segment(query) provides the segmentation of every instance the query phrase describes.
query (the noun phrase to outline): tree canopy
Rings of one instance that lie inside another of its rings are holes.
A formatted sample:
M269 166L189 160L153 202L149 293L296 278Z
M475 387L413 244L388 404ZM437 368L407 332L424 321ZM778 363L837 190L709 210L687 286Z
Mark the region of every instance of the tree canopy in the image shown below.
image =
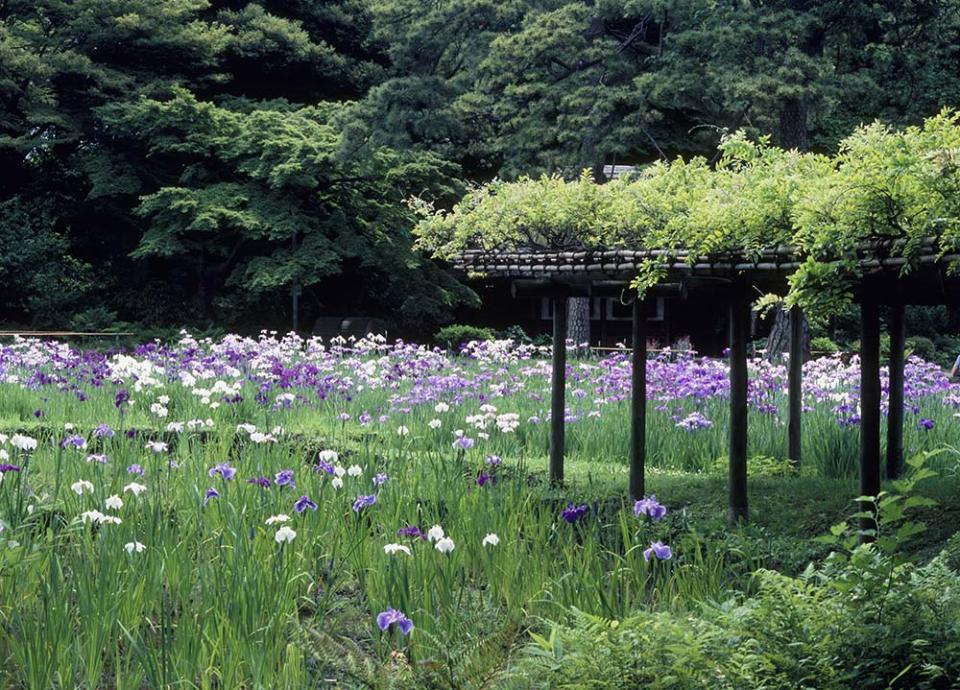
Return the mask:
M291 294L301 294L302 323L319 314L370 313L413 328L449 318L458 305L475 303L475 296L413 247L411 196L447 209L473 185L545 174L567 181L585 168L599 182L604 164L652 165L643 184L669 186L711 175L712 208L680 193L668 195L681 213L673 221L668 206L645 203L636 219L666 236L689 213L705 214L703 228L726 226L745 210L728 198L753 173L761 185L767 168L834 166L856 150L856 139L839 142L859 124L879 118L893 126L913 125L960 101L960 0L887 0L876 2L661 0L456 0L427 4L404 0L110 0L0 0L0 274L7 287L0 299L0 320L33 325L103 327L122 320L142 325L289 326ZM757 202L751 233L783 232L772 202ZM609 192L576 182L586 206ZM783 154L747 142L768 141L806 154ZM609 220L630 212L629 190ZM708 240L722 249L729 240L721 233ZM778 199L789 192L770 186L769 194Z
M888 256L904 258L902 273L916 269L924 242L933 239L940 257L960 253L960 112L947 110L917 126L898 130L879 123L861 127L842 141L835 156L781 149L766 141L752 142L740 132L723 140L715 166L702 157L655 163L636 174L598 185L587 171L571 182L556 175L492 183L473 189L449 212L420 205L424 216L417 229L420 245L447 259L464 249L639 248L665 250L692 263L706 259L734 257L758 258L766 250L789 249L801 265L791 276L787 303L803 307L815 315L832 315L848 305L851 287L862 274L863 249L881 241ZM661 280L663 259L649 259L634 284L641 293Z

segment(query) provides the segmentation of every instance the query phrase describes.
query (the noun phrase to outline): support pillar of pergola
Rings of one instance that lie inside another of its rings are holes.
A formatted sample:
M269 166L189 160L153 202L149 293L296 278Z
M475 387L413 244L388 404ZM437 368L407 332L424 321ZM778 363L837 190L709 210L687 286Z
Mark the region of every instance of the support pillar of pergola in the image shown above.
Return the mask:
M750 303L747 295L738 290L731 298L729 307L730 337L729 373L730 385L730 419L729 438L728 519L732 525L748 520L747 469L748 413L748 382L747 353L750 325Z
M553 297L552 377L551 382L551 421L549 471L551 484L558 485L563 484L564 472L565 420L566 413L565 404L566 374L566 350L568 311L568 297L564 295Z
M629 495L632 500L638 500L644 496L645 490L646 428L646 365L647 359L645 302L639 298L633 302L632 317L632 342L631 363L632 367L631 390L631 445Z
M862 497L873 497L879 493L881 480L880 465L881 390L880 377L880 330L879 307L876 302L866 300L861 303L860 402L860 439L859 492ZM876 527L875 521L869 513L874 509L870 501L861 501L860 510L864 514L860 519L860 527L867 538Z
M889 377L888 390L887 440L886 455L886 475L889 480L899 478L903 465L904 384L905 329L904 318L904 304L895 302L889 308L889 322L890 348L888 366Z
M802 458L802 436L801 432L802 400L803 339L803 314L799 308L793 307L790 313L790 338L788 380L788 457L793 466L799 471Z

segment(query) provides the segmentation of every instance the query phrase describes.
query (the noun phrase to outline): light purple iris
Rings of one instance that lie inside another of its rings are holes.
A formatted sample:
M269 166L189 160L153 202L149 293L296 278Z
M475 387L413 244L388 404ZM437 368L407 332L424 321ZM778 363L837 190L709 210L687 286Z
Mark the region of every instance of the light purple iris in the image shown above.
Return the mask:
M295 488L294 474L294 470L282 470L275 474L275 482L277 486L287 486L292 489Z
M143 476L145 472L144 468L139 464L134 463L127 467L127 473L132 475Z
M226 480L230 480L236 475L236 469L229 465L229 463L220 463L212 467L208 472L208 476L213 477L218 475Z
M465 436L459 436L454 442L452 447L463 450L467 450L473 447L475 444L474 440L464 435Z
M672 556L672 551L670 547L659 541L651 543L649 548L644 551L643 554L646 561L649 562L652 556L659 560L669 560Z
M935 425L934 421L930 419L924 418L919 421L918 426L922 429L928 431L933 429Z
M364 508L373 505L378 501L375 495L360 495L354 502L352 508L355 512L359 513Z
M307 495L303 495L294 503L294 509L297 513L301 513L308 509L316 511L318 507L316 503L310 499Z
M62 441L61 446L63 448L71 447L77 449L84 449L87 445L87 441L83 436L74 434L67 437Z
M387 474L382 472L376 474L373 479L374 486L380 486L387 482L389 478Z
M271 481L268 477L264 476L261 476L248 479L246 483L259 486L262 488L269 488L271 485Z
M414 628L414 624L405 614L391 607L377 615L376 620L377 624L381 631L386 632L392 625L396 625L404 636L409 635Z
M93 434L94 437L100 437L113 438L115 434L114 430L105 423L100 424L94 429Z
M318 460L314 468L314 472L324 472L328 474L334 474L334 466L330 463L326 462L322 460Z
M655 522L660 520L667 514L667 508L658 502L655 495L650 495L652 496L636 501L634 508L634 512L636 516L647 515Z

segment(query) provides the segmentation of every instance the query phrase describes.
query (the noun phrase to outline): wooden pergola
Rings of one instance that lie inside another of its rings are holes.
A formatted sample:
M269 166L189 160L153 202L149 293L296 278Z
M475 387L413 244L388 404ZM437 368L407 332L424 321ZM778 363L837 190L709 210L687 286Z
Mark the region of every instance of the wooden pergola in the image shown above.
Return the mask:
M748 378L747 361L751 302L759 293L785 293L789 275L800 266L793 249L781 247L750 256L694 257L678 251L611 249L605 250L556 250L537 248L510 250L465 250L453 260L455 270L473 276L510 281L513 297L545 297L553 300L552 396L549 473L553 482L562 483L564 470L567 302L572 297L636 295L628 286L640 267L653 259L664 271L662 282L647 292L643 300L634 298L632 313L632 344L631 443L629 495L636 500L645 494L646 424L646 336L645 299L656 297L694 298L699 294L720 295L728 305L730 365L729 491L728 518L733 524L747 519ZM919 257L905 273L906 259L894 255L895 241L871 243L860 248L859 278L852 292L861 309L859 494L872 497L880 493L881 469L880 307L889 307L889 402L886 451L886 477L896 478L903 466L904 359L904 306L910 304L947 304L960 296L960 278L949 274L948 263L960 259L959 255L939 256L932 239L923 244ZM794 312L791 323L788 387L789 410L787 431L789 459L798 467L801 462L802 361L801 319ZM868 530L873 522L865 518L861 526Z

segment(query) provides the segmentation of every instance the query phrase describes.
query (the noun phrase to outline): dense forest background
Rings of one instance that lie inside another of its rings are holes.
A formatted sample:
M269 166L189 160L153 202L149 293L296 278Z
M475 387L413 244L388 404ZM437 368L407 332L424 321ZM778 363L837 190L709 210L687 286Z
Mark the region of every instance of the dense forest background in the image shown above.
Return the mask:
M605 164L640 164L675 155L713 156L722 133L740 128L784 146L829 151L857 124L879 118L894 124L915 123L946 105L960 105L960 0L871 1L535 0L0 0L0 320L8 324L95 329L124 324L145 330L173 326L288 329L293 322L292 295L298 295L298 324L307 331L317 315L368 314L423 332L477 301L473 293L412 248L410 197L448 205L472 182L546 172L571 174L588 167L599 177Z

